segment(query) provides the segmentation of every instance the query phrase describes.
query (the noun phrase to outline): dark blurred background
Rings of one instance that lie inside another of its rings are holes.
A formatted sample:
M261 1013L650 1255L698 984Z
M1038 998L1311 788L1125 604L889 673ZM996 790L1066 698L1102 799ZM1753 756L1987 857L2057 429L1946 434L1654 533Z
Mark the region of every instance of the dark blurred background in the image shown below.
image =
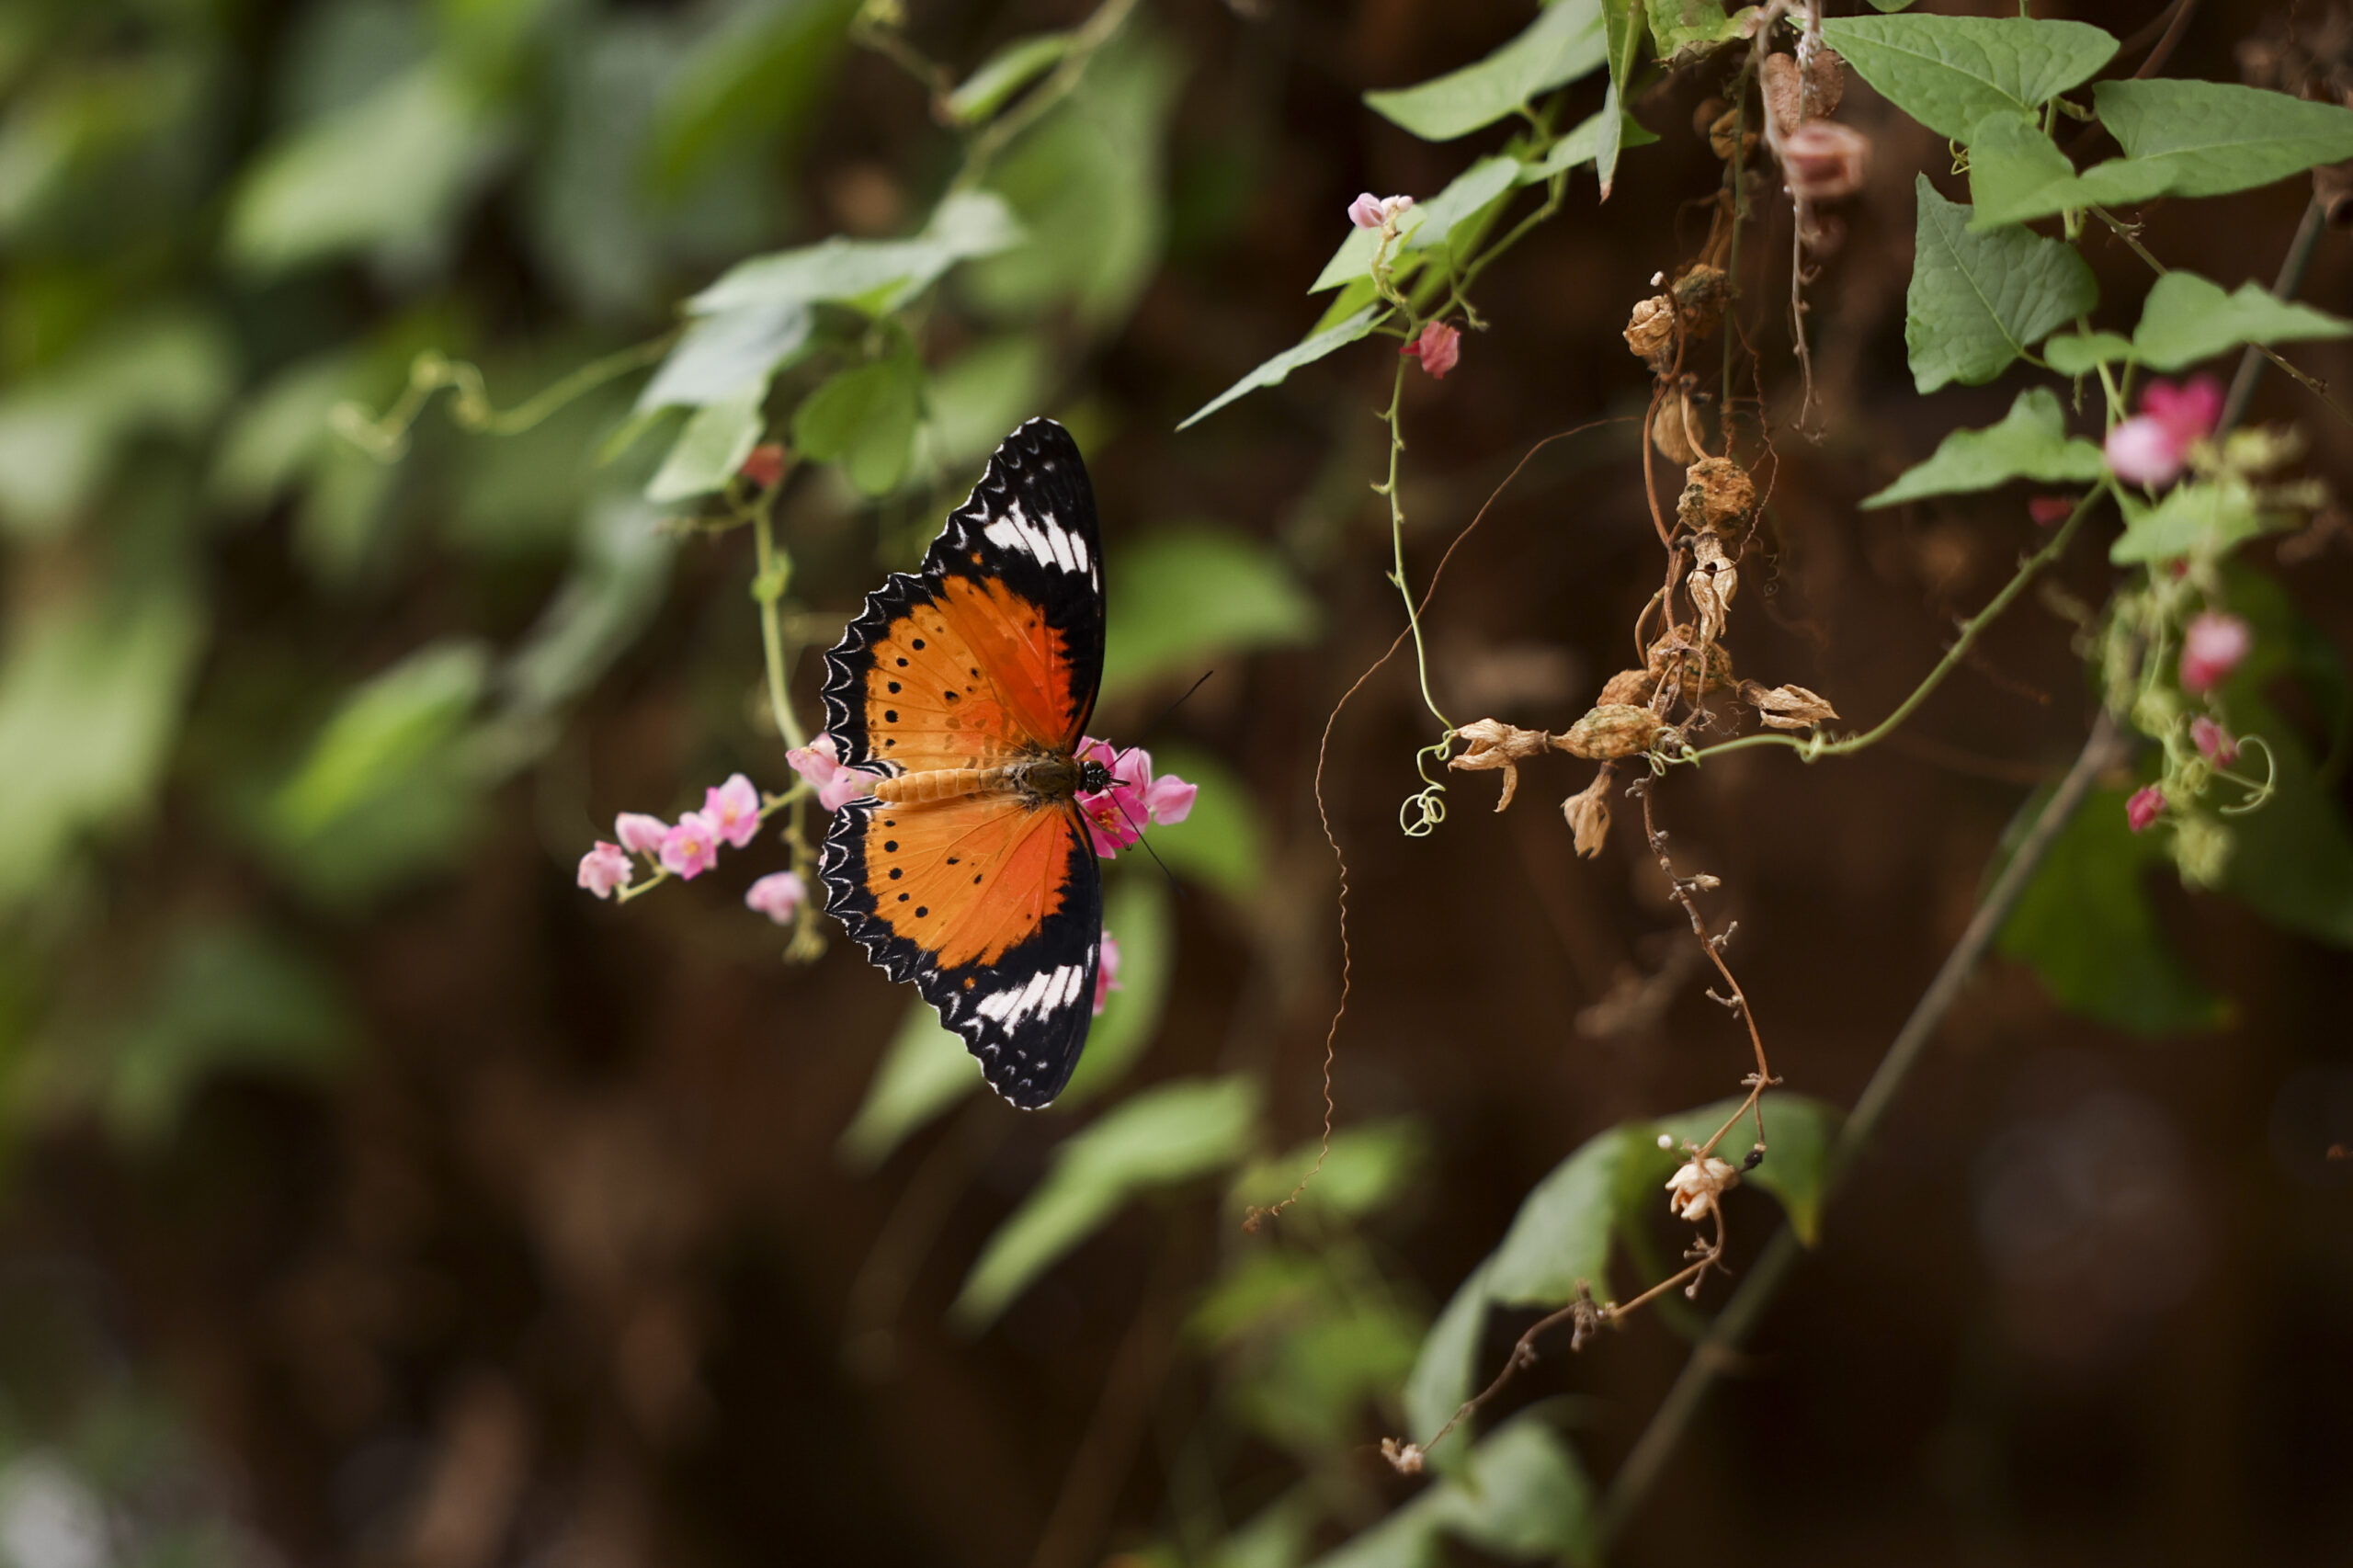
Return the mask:
M1598 860L1578 861L1554 804L1590 775L1555 756L1527 768L1518 802L1492 815L1494 778L1464 776L1437 833L1395 826L1426 741L1410 666L1393 663L1351 703L1326 774L1350 866L1354 987L1333 1078L1342 1124L1393 1133L1378 1194L1341 1218L1243 1233L1220 1180L1179 1182L1122 1207L978 1332L949 1316L973 1261L1101 1102L1026 1117L992 1097L844 1143L910 1001L836 937L811 966L739 902L780 850L623 909L574 887L573 863L621 809L673 813L738 768L772 790L790 782L761 694L742 533L665 527L641 494L663 442L610 452L643 377L622 378L513 437L466 430L427 408L396 462L329 427L339 399L392 403L427 347L475 362L506 405L665 329L676 302L733 262L829 235L911 230L958 165L921 85L849 38L844 0L12 0L0 9L0 1559L21 1567L304 1562L611 1564L1297 1562L1371 1524L1409 1489L1372 1450L1423 1330L1523 1197L1584 1139L1626 1118L1677 1111L1733 1090L1745 1040L1687 967L1654 1003L1631 998L1689 941L1624 826ZM2024 967L1997 960L1973 983L1808 1257L1614 1559L1755 1562L2337 1562L2353 1550L2353 971L2338 949L2148 879L2172 976L2211 1027L2140 1034L2063 1011ZM1313 1148L1324 1028L1338 991L1334 869L1310 792L1316 741L1334 703L1401 624L1378 498L1390 350L1376 339L1174 435L1186 415L1313 322L1305 292L1360 188L1428 194L1498 136L1417 142L1367 110L1364 90L1415 82L1474 59L1526 24L1518 5L1166 0L1142 6L1069 102L1013 144L992 180L1032 240L960 272L926 325L926 359L964 364L977 443L945 439L879 503L804 475L779 514L797 563L792 641L822 648L885 567L901 567L1011 422L1050 411L1086 448L1103 506L1117 637L1156 636L1097 725L1205 785L1172 898L1148 865L1116 869L1156 971L1123 1028L1129 1090L1211 1074L1259 1085L1253 1153ZM1483 278L1460 369L1408 379L1407 558L1415 579L1542 437L1611 420L1546 449L1499 499L1449 567L1427 617L1439 700L1456 716L1564 728L1627 657L1629 627L1658 579L1630 416L1648 373L1619 336L1653 276L1704 240L1719 166L1693 111L1725 65L1667 79L1633 107L1663 140L1631 153ZM1779 750L1730 756L1662 787L1680 868L1722 878L1734 958L1791 1089L1850 1101L1968 916L2004 828L2075 753L2092 711L2065 605L2029 595L1894 742L1813 767ZM1758 272L1745 304L1777 428L1768 525L1731 643L1744 674L1824 692L1859 727L1909 689L2038 536L2017 492L1859 515L1856 503L1957 426L1999 417L2015 388L1913 395L1903 304L1916 170L1949 189L1948 150L1855 85L1842 117L1875 141L1812 290L1819 438L1793 428L1783 272ZM1547 1360L1514 1393L1560 1411L1588 1471L1606 1481L1688 1349L1692 1320L1671 1312ZM2227 286L2269 283L2309 193L2303 179L2196 206L2150 208L2146 243ZM2247 40L2290 37L2327 60L2353 33L2313 2L2198 1L2166 73L2238 80ZM912 0L904 30L960 77L1010 38L1079 23L1063 0ZM2276 568L2292 604L2338 649L2353 637L2353 553L2341 541ZM2273 375L2253 416L2300 423L2315 473L2353 479L2347 429ZM1257 597L1198 636L1168 631L1198 554ZM2353 234L2323 239L2304 297L2353 312ZM2083 243L2112 300L2145 287L2141 264L2095 233ZM2097 605L2116 575L2087 540L2058 575L2065 596ZM2126 37L2157 6L2087 4L2065 12ZM1734 1267L1774 1211L1733 1198ZM2341 345L2293 356L2341 383ZM1244 1300L1234 1282L1290 1270L1282 1291ZM1171 718L1154 718L1205 667L1216 676Z

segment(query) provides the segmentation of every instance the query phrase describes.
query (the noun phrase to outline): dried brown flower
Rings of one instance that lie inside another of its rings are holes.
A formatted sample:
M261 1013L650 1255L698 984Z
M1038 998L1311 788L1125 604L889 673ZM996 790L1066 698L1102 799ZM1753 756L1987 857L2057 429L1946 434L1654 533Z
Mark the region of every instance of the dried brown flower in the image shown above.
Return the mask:
M1713 1211L1722 1194L1739 1182L1739 1173L1728 1162L1711 1156L1696 1155L1677 1170L1665 1185L1670 1195L1670 1208L1679 1219L1691 1222L1699 1222Z
M1687 483L1677 505L1678 522L1692 529L1733 530L1748 517L1756 505L1756 485L1746 472L1727 459L1704 457L1686 467Z
M1701 645L1697 630L1688 623L1678 623L1654 642L1646 654L1650 674L1662 680L1674 674L1688 681L1699 673ZM1705 647L1705 679L1702 690L1693 696L1733 688L1737 683L1731 653L1719 643L1711 642Z
M1546 731L1522 729L1488 718L1458 729L1457 736L1470 747L1464 754L1449 758L1449 768L1466 771L1501 769L1504 775L1500 797L1495 809L1500 813L1514 799L1518 783L1517 762L1549 750L1554 740Z
M1860 132L1832 121L1814 121L1800 127L1783 140L1784 177L1792 195L1808 203L1833 201L1852 194L1863 185L1870 143Z
M1688 393L1677 389L1662 398L1653 421L1652 442L1662 456L1679 466L1687 466L1699 459L1704 436Z
M1405 1475L1416 1475L1423 1471L1425 1461L1424 1450L1421 1445L1410 1442L1402 1443L1394 1437L1382 1437L1380 1451L1397 1472Z
M1662 721L1646 708L1631 705L1611 705L1594 708L1554 743L1563 749L1579 756L1599 760L1637 755L1648 750L1665 727Z
M1708 128L1707 134L1711 151L1722 161L1730 162L1733 155L1734 133L1740 120L1739 110L1733 107L1723 110ZM1744 156L1754 151L1759 135L1754 129L1740 132L1740 151Z
M1755 681L1742 682L1739 691L1743 699L1758 710L1764 724L1773 728L1790 730L1806 729L1838 716L1826 699L1802 687L1785 685L1768 690Z
M1582 858L1597 858L1604 846L1611 820L1607 793L1614 781L1612 770L1606 766L1585 790L1563 802L1563 812L1573 834L1575 851Z
M1686 589L1700 617L1700 641L1711 645L1720 641L1728 620L1730 607L1738 588L1737 570L1715 534L1702 531L1694 540L1696 564L1686 579Z
M1675 310L1673 301L1667 295L1657 295L1637 302L1623 335L1631 351L1648 361L1654 373L1665 374L1671 366L1674 357Z
M1677 277L1670 287L1671 297L1688 335L1695 339L1711 335L1720 326L1731 291L1730 278L1723 268L1702 262L1694 262Z
M1620 671L1605 684L1597 700L1599 706L1646 705L1656 690L1658 676L1649 669Z

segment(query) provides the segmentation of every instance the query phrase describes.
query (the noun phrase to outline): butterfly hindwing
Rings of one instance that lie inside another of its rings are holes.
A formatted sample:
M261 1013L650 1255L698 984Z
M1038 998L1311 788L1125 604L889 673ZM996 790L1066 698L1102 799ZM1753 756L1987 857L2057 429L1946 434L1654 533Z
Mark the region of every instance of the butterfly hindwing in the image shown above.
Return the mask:
M1076 445L1060 426L1040 418L1021 426L998 449L966 503L952 514L915 574L891 574L828 653L823 701L841 762L881 774L983 767L1070 753L1083 734L1099 684L1105 631L1099 533L1091 487ZM1025 1109L1049 1104L1070 1076L1088 1031L1101 942L1101 879L1090 836L1073 801L998 792L903 802L854 801L836 814L821 867L830 905L873 960L894 979L911 979L973 1051L993 1088Z

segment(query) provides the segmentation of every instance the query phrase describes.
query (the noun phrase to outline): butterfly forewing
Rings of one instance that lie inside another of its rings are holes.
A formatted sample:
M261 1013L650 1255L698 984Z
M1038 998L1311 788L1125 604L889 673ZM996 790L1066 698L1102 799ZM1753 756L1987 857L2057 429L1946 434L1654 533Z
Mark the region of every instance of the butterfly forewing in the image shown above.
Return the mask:
M843 761L881 774L986 767L1071 751L1090 716L1101 669L1104 608L1098 532L1091 489L1076 446L1058 425L1034 419L1006 440L965 505L953 513L915 575L891 575L829 653L824 694L829 728ZM980 1060L989 1084L1028 1109L1048 1104L1069 1078L1087 1033L1101 939L1101 886L1090 838L1073 801L998 792L915 802L854 801L836 816L821 868L832 907L875 962L896 979L913 979Z

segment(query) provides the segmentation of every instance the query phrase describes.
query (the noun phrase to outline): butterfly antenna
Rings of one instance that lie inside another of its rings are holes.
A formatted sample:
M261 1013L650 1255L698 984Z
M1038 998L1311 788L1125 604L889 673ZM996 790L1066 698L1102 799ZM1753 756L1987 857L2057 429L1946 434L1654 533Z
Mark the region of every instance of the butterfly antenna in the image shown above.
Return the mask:
M1186 691L1162 712L1143 733L1148 735L1155 732L1215 673L1212 669L1203 673Z
M1142 824L1138 824L1115 794L1110 797L1115 807L1137 836L1137 843L1143 847L1167 878L1172 888L1180 898L1188 895L1183 884L1179 881L1152 846Z

